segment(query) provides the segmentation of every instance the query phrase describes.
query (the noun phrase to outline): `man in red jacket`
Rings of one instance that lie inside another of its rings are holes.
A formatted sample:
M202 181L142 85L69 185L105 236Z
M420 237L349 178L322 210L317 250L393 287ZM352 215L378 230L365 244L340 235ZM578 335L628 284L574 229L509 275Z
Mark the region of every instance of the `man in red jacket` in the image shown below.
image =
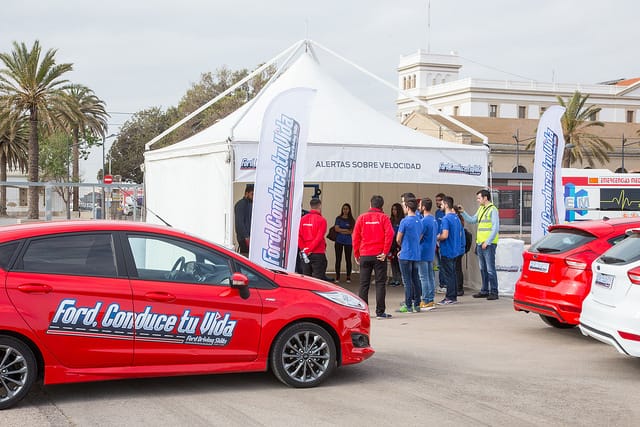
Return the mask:
M375 194L371 199L369 211L360 215L356 221L352 235L352 240L355 260L360 266L360 286L359 295L368 305L368 296L372 271L375 275L376 297L376 316L379 320L393 317L385 312L386 306L385 302L386 294L385 288L387 268L386 259L391 247L394 231L389 218L382 210L384 203L383 197Z
M315 197L310 203L311 210L305 215L301 219L299 230L298 245L300 252L304 253L302 265L303 274L320 279L324 279L326 275L327 259L325 254L326 246L325 236L327 232L327 223L321 214L321 201ZM304 259L305 255L308 258Z

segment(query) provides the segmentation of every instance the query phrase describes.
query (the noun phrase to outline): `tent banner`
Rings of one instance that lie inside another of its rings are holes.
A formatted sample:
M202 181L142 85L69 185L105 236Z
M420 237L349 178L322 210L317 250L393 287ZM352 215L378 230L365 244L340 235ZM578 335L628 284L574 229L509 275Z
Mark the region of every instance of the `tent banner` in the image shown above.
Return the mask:
M249 259L263 267L293 272L296 264L298 233L302 207L304 167L311 106L317 92L313 89L300 87L286 90L275 97L266 109L263 118L256 164L256 168Z
M565 216L565 211L561 173L562 169L562 161L565 145L561 121L565 108L558 106L551 106L544 113L540 119L537 130L534 158L532 209L531 242L535 243L547 234L549 226L563 220Z
M485 187L487 182L487 155L485 151L463 149L457 150L435 150L408 148L384 148L359 145L343 146L316 144L308 144L304 182L365 182L434 183ZM239 143L234 146L236 162L235 169L235 182L252 182L256 167L257 144Z

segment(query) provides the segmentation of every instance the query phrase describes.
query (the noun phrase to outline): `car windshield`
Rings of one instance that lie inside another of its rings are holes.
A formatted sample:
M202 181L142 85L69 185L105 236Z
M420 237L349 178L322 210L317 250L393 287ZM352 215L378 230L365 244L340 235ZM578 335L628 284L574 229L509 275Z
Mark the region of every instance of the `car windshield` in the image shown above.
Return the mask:
M595 239L595 236L584 231L576 229L554 229L540 240L532 245L529 250L532 252L545 253L559 253L568 251L583 245Z
M605 252L600 258L600 262L607 264L625 264L636 261L640 259L640 234L634 233Z

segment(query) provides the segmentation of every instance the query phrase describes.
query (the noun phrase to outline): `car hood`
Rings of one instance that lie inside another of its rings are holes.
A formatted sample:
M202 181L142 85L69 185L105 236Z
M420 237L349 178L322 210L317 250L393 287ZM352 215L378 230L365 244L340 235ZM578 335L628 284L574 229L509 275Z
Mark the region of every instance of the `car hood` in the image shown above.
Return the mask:
M275 272L273 280L280 286L283 287L307 290L312 291L331 291L335 290L344 291L349 291L341 287L325 281L295 273Z

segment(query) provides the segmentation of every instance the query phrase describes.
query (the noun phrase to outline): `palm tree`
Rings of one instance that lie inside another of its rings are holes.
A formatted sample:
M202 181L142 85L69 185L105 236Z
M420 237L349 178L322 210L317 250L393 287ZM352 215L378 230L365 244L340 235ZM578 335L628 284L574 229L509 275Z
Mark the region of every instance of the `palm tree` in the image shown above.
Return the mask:
M74 84L68 87L66 91L68 104L68 109L62 111L64 119L71 131L72 141L72 182L79 182L79 164L81 141L94 140L100 136L104 136L107 129L107 119L109 116L105 109L105 103L96 96L92 90L83 85ZM73 211L79 210L79 187L73 187Z
M28 159L27 152L28 130L28 124L24 115L12 110L0 101L0 181L7 182L7 168L18 169L23 173L27 169ZM2 185L0 188L0 216L7 216L7 211L6 186Z
M573 163L578 162L581 164L588 163L590 167L594 167L594 159L598 160L602 165L610 160L608 153L612 152L613 148L610 144L600 137L589 132L589 128L596 126L599 127L604 127L604 122L594 120L601 108L594 105L585 106L590 95L583 95L577 90L570 99L566 103L559 95L557 98L560 105L566 108L565 113L562 118L563 131L566 145L570 147L565 150L565 155L563 158L563 166L568 167Z
M18 111L27 112L29 123L28 156L29 160L28 170L30 182L39 182L39 148L38 135L39 125L52 127L57 118L56 113L65 103L63 89L68 81L60 78L66 73L72 70L72 63L56 64L55 57L57 50L49 49L42 57L40 43L36 40L30 50L24 43L13 42L13 49L11 53L0 53L0 59L7 69L0 69L0 92L6 94L7 100L12 107ZM29 186L29 218L36 220L39 216L39 187Z

